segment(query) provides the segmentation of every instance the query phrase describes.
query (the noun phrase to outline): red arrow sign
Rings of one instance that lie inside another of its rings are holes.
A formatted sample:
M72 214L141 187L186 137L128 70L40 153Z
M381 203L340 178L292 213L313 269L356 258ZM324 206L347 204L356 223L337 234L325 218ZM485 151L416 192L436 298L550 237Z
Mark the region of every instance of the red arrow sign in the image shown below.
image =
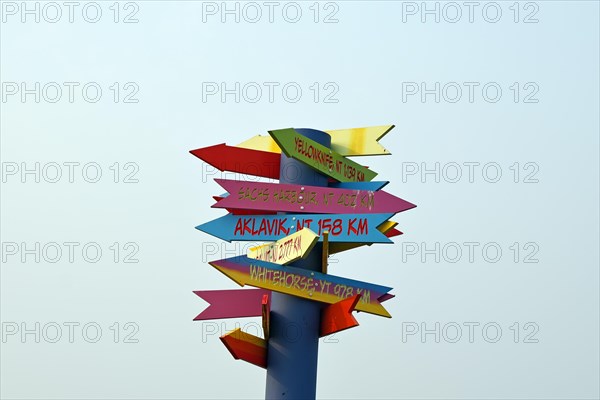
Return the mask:
M233 146L229 146L222 144L191 150L190 153L221 171L227 171L275 179L279 179L280 165L280 154L263 151L240 148Z

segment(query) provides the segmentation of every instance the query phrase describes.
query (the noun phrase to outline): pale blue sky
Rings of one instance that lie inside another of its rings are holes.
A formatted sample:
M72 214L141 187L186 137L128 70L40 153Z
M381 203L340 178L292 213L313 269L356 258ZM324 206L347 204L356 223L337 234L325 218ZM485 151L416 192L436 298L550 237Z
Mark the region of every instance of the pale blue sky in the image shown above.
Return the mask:
M240 2L240 22L206 14L222 2L154 1L120 2L117 24L113 2L97 2L102 14L98 23L87 23L77 7L69 24L67 7L60 4L63 19L50 24L55 12L40 2L40 23L31 15L21 15L21 2L1 2L1 154L3 173L1 215L2 223L1 318L5 335L1 344L2 398L260 398L264 396L265 371L232 358L217 338L237 321L191 322L205 305L191 291L237 287L205 261L240 254L246 246L219 242L193 227L223 214L209 205L222 190L211 178L236 176L209 172L188 150L224 142L233 145L266 130L290 127L328 129L390 124L397 126L381 141L393 155L355 159L379 172L378 179L392 182L384 189L419 206L395 217L403 234L393 244L366 247L332 257L330 273L393 287L396 298L386 303L392 320L361 313L357 317L361 325L320 344L318 398L599 398L599 190L599 52L598 1L480 2L470 24L466 5L458 23L447 3L439 3L440 23L430 14L421 22L421 2L363 1L279 3L270 24L266 5L258 2L263 18L252 24L252 9ZM87 343L78 329L71 344L65 322L96 323L104 333L97 343ZM69 184L65 162L93 163L86 179L99 167L103 174L98 183L87 183L78 168ZM79 242L72 264L65 253L53 264L52 243ZM240 83L240 102L202 91L224 82L230 90ZM440 81L440 102L405 92L424 83L430 90ZM97 263L87 262L79 251L87 243L97 243L103 254ZM33 249L37 241L48 249L37 264L31 254L22 262L22 243ZM98 103L83 99L81 88L91 81L103 91ZM15 326L33 329L40 322L40 344L33 336L7 335ZM21 102L21 82L31 89L40 81L40 103L30 94ZM40 162L40 184L30 174L21 178L22 165L31 168ZM50 344L53 322L63 327L61 340ZM440 343L431 333L421 340L421 328L433 329L440 323ZM52 175L53 162L62 165L62 180L51 184ZM260 322L257 318L239 320L252 334ZM58 82L64 96L54 104L55 90L48 82ZM440 167L440 182L422 170L435 168ZM72 104L64 82L76 82ZM488 343L497 325L503 334L496 343ZM137 325L136 343L122 343ZM288 23L297 7L303 12L298 23ZM497 86L503 91L497 102L488 101ZM296 86L303 91L297 102L289 101ZM264 82L275 82L273 103ZM256 103L254 94L255 81L264 91ZM462 337L452 344L456 325L462 328ZM502 13L498 23L489 21L498 7ZM458 163L462 179L451 184ZM216 242L217 254L201 255ZM95 6L87 5L87 19L94 17ZM474 87L473 103L468 100L468 84ZM498 169L503 173L497 183L490 183ZM497 262L491 262L498 247L503 253ZM473 183L468 180L469 164L474 168ZM131 253L138 263L122 263ZM454 104L456 85L463 96ZM469 261L468 246L474 246L473 262ZM127 14L138 23L121 23ZM474 329L473 343L469 342L469 323ZM123 103L129 93L138 103ZM463 254L453 263L457 246ZM490 86L487 101L481 89ZM322 23L326 15L337 23Z

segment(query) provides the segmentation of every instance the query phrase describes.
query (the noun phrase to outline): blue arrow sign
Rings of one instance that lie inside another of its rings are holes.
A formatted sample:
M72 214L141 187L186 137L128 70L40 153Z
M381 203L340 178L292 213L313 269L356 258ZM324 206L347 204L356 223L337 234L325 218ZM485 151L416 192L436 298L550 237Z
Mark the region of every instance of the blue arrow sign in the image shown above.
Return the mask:
M343 189L363 190L368 191L378 191L389 183L389 181L370 181L366 182L329 182L328 187Z
M343 214L292 214L270 215L235 215L229 214L196 227L199 230L227 241L237 240L246 241L275 241L307 227L320 236L319 240L322 240L322 233L328 230L330 242L379 243L392 243L392 241L376 228L394 215L390 214L367 214L363 215Z

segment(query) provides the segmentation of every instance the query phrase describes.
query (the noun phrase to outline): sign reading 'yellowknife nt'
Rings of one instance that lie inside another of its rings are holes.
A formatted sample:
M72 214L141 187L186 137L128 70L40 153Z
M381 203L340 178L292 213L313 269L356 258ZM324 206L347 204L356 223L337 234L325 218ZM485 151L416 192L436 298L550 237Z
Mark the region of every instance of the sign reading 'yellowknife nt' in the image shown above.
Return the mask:
M284 154L289 157L296 159L324 174L341 182L350 182L371 181L377 174L377 173L308 138L291 128L278 130L269 131L271 136L279 146Z

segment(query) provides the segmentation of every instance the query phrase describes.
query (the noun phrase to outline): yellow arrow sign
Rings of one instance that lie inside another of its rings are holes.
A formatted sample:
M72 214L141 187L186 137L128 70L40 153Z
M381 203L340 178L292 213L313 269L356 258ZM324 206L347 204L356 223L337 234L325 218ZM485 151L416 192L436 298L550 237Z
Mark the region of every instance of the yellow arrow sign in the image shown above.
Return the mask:
M305 257L312 249L318 240L319 236L308 228L304 228L294 233L289 235L275 242L269 243L263 245L250 248L247 253L248 258L265 261L281 265L285 265Z
M385 125L370 127L345 129L326 131L331 137L332 142L331 149L345 156L387 155L392 154L377 142L390 131L394 128L394 125Z
M387 155L392 154L377 142L390 131L395 127L393 125L378 126L324 131L331 135L331 149L339 153L344 156ZM281 153L281 150L275 141L268 135L257 135L237 145L239 147L277 153Z

